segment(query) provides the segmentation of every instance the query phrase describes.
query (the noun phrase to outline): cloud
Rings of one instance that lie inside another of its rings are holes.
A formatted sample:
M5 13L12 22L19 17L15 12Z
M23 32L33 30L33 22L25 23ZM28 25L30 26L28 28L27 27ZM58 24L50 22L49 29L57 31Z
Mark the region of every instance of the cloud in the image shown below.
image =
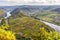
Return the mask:
M13 5L11 6L18 5L60 5L60 0L0 0L0 6L7 6L5 5L10 6Z

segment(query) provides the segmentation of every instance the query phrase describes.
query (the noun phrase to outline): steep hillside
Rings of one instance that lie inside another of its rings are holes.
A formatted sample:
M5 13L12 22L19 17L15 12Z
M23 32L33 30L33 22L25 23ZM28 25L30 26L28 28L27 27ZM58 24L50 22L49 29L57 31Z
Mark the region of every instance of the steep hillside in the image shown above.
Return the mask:
M11 28L12 26L12 30L16 32L22 31L27 29L30 30L38 30L38 29L43 27L48 31L54 30L53 29L41 22L34 19L35 18L27 17L22 17L22 18L10 19L10 23L9 21Z
M11 14L13 15L9 18L9 23L10 25L13 29L17 26L15 25L19 26L16 28L21 27L35 27L33 26L40 27L44 27L48 29L51 27L49 27L43 23L33 18L26 15L25 14L23 11L19 11L18 13ZM49 32L51 30L50 28ZM20 24L22 25L19 25Z
M31 17L29 17L25 15L24 14L23 12L19 12L15 14L15 12L9 19L10 30L11 30L17 34L17 39L21 40L25 40L25 38L27 38L26 40L30 39L28 40L30 40L34 39L32 40L37 40L37 39L40 40L40 39L43 40L44 40L44 37L46 40L45 36L46 35L46 37L49 37L47 35L49 35L50 37L51 33L54 34L58 34L59 33L55 32L56 31L45 24ZM52 39L53 36L50 38ZM43 37L43 35L44 35L44 36ZM57 35L54 35L55 36ZM22 37L22 38L21 39L21 37ZM39 37L40 37L41 38L39 38ZM47 39L48 39L49 38L47 38ZM36 39L35 39L35 38L36 38Z

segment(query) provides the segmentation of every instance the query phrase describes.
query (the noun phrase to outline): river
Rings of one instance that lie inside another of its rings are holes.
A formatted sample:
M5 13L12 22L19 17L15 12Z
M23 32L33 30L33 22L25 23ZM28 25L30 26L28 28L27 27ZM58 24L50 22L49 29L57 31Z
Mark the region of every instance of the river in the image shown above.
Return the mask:
M42 22L54 29L59 33L60 33L60 26L47 22L39 20Z

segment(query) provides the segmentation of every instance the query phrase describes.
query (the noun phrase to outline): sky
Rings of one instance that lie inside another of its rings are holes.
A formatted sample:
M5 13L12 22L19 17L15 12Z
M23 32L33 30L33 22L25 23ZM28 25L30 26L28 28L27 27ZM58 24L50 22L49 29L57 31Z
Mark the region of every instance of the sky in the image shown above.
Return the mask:
M0 6L7 6L5 5L10 6L13 5L11 6L16 5L60 5L60 0L0 0Z

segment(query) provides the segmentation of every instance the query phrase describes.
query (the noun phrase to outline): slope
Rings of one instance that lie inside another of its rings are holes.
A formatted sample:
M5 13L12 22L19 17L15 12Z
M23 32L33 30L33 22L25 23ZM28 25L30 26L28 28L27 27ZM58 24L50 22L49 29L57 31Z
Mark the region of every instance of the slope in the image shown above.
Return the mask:
M18 13L13 13L12 15L9 19L10 30L11 30L17 34L16 37L17 35L17 39L22 40L40 40L41 39L42 40L47 39L45 40L49 39L48 36L51 37L51 38L52 40L53 36L52 37L50 35L57 34L59 33L55 32L55 30L43 23L33 18L26 15L25 14L23 11L19 11ZM57 36L55 35L54 35L54 37ZM51 34L51 33L52 33L53 34ZM46 39L46 37L47 37L47 38ZM25 39L26 38L28 39ZM54 39L55 39L55 38L54 38Z

